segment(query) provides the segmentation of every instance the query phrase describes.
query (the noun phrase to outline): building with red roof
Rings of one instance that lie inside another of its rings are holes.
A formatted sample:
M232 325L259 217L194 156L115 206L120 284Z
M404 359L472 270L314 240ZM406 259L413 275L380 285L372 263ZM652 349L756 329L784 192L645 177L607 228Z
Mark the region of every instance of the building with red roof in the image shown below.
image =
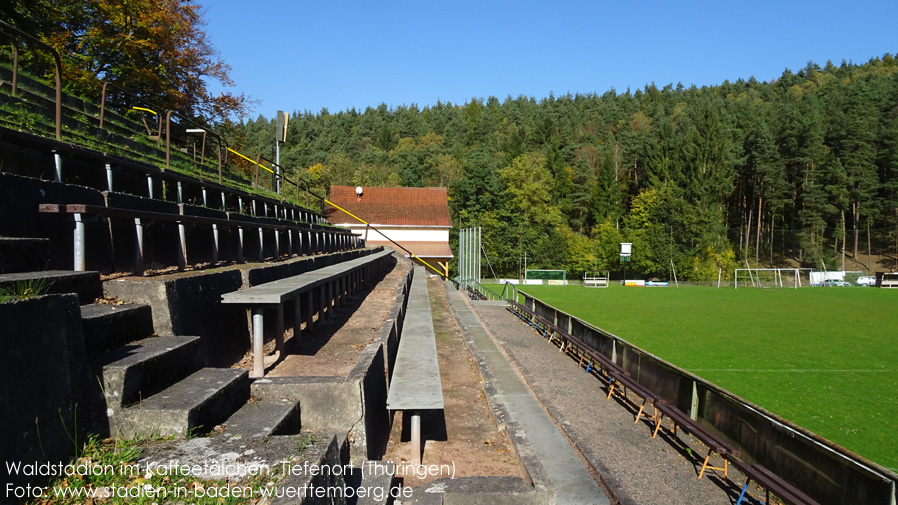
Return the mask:
M448 265L453 256L449 243L449 232L452 227L448 204L447 188L379 187L369 187L331 186L328 199L335 205L326 204L324 212L326 220L335 225L348 228L366 240L369 245L384 245L393 247L407 257L421 260L440 270L448 277ZM356 216L370 225L361 222L350 215ZM392 242L402 247L396 247Z

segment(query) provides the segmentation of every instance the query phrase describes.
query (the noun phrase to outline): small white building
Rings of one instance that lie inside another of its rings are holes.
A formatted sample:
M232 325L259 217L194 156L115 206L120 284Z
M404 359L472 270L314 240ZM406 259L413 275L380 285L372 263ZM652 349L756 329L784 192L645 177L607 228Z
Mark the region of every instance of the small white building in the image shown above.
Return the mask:
M448 205L447 188L369 187L331 186L328 198L330 202L370 224L367 226L332 205L325 205L325 218L334 225L348 228L361 237L370 245L383 245L393 247L399 252L414 261L416 259L401 248L406 249L418 258L438 269L448 278L449 272L449 262L453 257L449 244L449 232L452 226ZM396 248L390 240L403 247Z

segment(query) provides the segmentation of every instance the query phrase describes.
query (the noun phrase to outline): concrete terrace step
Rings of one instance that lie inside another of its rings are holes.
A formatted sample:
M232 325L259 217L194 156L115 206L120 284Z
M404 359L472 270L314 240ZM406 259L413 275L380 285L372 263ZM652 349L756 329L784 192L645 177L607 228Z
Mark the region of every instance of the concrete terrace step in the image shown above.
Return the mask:
M148 337L153 334L152 312L150 305L135 304L119 305L97 304L81 305L81 312L84 329L85 340L88 353L97 353L123 345L133 341Z
M78 296L80 305L88 304L103 296L102 283L98 272L80 272L60 270L40 271L0 274L0 289L10 289L15 290L26 286L36 287L40 284L40 290L45 294L56 294L73 293Z
M207 432L223 421L249 399L250 393L248 371L238 369L204 368L161 392L124 411L126 422L118 426L114 433L120 436L130 437L139 434L180 435L196 432Z
M224 431L225 435L235 438L239 437L243 438L266 437L277 435L287 435L299 433L301 427L300 420L300 409L299 402L284 399L280 400L259 400L248 402L224 422Z
M99 355L94 358L94 365L102 368L102 380L108 408L117 411L123 407L149 397L196 370L199 364L195 361L199 344L199 336L164 336L144 339Z
M50 262L50 240L45 238L18 238L0 237L0 273L15 273L44 270Z

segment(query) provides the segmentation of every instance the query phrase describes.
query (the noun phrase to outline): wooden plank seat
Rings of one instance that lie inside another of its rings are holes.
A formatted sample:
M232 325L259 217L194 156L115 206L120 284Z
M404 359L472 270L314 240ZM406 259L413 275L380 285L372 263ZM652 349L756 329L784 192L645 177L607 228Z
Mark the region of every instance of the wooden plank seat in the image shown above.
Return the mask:
M426 273L423 267L417 266L414 271L410 290L405 318L401 332L399 344L390 382L386 405L390 411L407 411L410 415L411 426L410 431L412 446L412 464L416 467L421 464L422 447L421 440L421 410L440 410L444 408L444 403L432 315L427 286Z
M284 303L291 300L295 302L294 335L298 338L303 317L300 296L308 293L305 311L305 320L309 329L312 322L312 317L316 309L313 305L313 294L317 293L319 321L325 314L325 308L331 314L331 301L336 306L340 298L340 293L357 289L373 275L373 270L383 266L385 259L392 254L392 249L370 254L348 261L310 271L305 273L261 284L222 295L222 303L243 305L251 309L252 344L253 348L253 369L249 376L256 378L264 376L265 360L263 349L264 341L264 309L273 308L277 310L275 334L278 357L283 350L283 311Z
M765 503L770 503L770 496L771 492L777 497L784 502L791 505L820 505L814 500L797 488L782 479L766 468L758 464L750 464L734 458L729 461L746 476L746 481L737 500L736 505L741 505L745 496L750 482L754 481L766 490L766 498Z
M741 453L729 444L709 431L673 405L658 402L655 406L660 414L657 418L656 425L652 437L655 438L663 423L665 415L673 424L672 432L676 433L677 427L699 439L709 450L703 462L698 478L700 479L707 469L723 470L726 479L728 470L728 459L730 455L738 457ZM714 467L709 465L710 457L715 453L723 457L724 467Z

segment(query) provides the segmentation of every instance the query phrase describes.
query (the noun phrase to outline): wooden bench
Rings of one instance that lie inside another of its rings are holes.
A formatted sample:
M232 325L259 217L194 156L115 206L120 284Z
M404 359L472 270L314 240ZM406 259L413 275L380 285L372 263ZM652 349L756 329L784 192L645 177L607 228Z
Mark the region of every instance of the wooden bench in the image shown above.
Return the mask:
M730 455L739 457L740 452L711 432L673 405L659 402L656 407L660 414L657 419L652 438L655 438L662 426L665 415L673 424L674 435L678 426L684 431L699 439L709 450L698 476L699 480L707 469L723 470L725 479L728 474L728 459ZM710 457L716 453L723 458L724 463L723 467L714 467L709 465Z
M784 502L793 505L819 505L817 502L795 487L779 477L766 468L758 464L749 464L736 459L731 459L732 464L746 476L746 481L737 500L736 505L741 505L746 494L749 483L754 481L766 490L766 498L765 503L770 503L770 494L771 492Z
M223 294L221 303L243 305L251 308L251 319L253 354L253 369L249 376L255 378L264 376L265 364L263 348L264 342L264 309L273 308L277 310L275 334L278 358L283 351L283 306L286 301L294 300L295 314L294 336L299 337L302 319L300 297L304 293L310 294L307 298L306 316L307 328L311 327L312 317L315 311L311 294L317 289L319 302L317 310L320 320L327 310L330 316L331 300L336 307L343 292L351 292L357 289L372 276L375 269L382 267L386 258L393 254L392 250L378 252L294 276Z
M392 411L409 411L411 423L410 431L412 446L412 464L416 467L421 464L422 451L421 436L421 410L440 410L444 408L444 404L432 315L427 286L426 273L423 267L415 267L413 275L405 318L403 324L395 363L392 373L387 400L387 408Z

